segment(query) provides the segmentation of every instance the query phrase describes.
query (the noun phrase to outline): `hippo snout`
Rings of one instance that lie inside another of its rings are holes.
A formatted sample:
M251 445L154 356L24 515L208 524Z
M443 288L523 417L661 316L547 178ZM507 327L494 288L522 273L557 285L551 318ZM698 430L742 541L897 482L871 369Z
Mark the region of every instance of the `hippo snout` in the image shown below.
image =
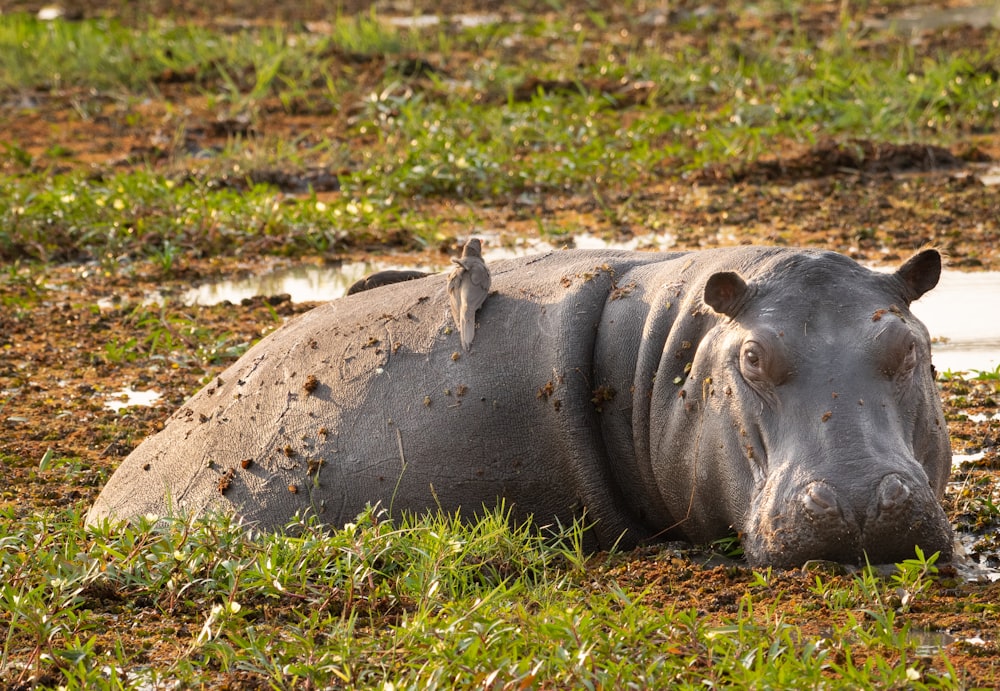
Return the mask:
M926 481L890 472L875 483L854 485L849 489L836 486L825 480L812 480L799 490L785 495L785 500L778 498L781 493L765 487L743 542L750 563L794 567L811 560L827 560L853 564L897 562L914 557L914 547L919 546L926 553L940 552L941 561L948 561L952 555L952 530L941 507ZM856 496L859 487L865 487L864 496Z
M914 557L914 546L920 546L925 554L940 552L940 561L948 561L952 558L953 536L950 524L940 504L928 484L896 474L889 474L883 478L878 487L877 499L869 509L864 521L863 545L872 563L884 563L895 562Z

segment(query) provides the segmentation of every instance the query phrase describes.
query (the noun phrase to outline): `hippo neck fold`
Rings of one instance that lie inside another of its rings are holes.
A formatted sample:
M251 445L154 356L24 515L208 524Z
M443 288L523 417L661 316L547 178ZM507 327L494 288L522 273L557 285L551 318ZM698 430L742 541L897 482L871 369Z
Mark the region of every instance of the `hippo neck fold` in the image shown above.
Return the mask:
M613 381L616 389L629 395L601 415L604 443L612 452L614 476L619 486L629 488L630 504L621 507L645 527L644 540L689 536L687 502L678 502L663 492L663 480L657 476L659 428L654 404L684 396L692 363L704 338L723 318L705 306L702 297L706 281L716 268L734 268L730 252L713 250L672 255L652 265L635 267L619 279L619 284L641 286L629 296L630 303L610 297L605 307L595 351L595 370L598 381ZM788 249L772 248L747 248L735 268L752 277L788 255Z

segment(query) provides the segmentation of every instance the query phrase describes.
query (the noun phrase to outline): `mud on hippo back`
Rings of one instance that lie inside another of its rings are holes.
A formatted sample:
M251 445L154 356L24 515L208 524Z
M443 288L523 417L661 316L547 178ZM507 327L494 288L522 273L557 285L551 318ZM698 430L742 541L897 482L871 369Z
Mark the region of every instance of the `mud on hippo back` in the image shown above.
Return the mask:
M481 310L472 351L463 353L449 310L443 274L387 286L322 304L266 337L179 409L160 432L136 447L110 479L87 517L89 522L177 512L230 511L259 528L279 529L298 512L312 512L335 526L351 520L367 505L378 502L392 512L460 509L467 517L504 499L516 517L531 515L542 525L587 517L592 548L682 538L701 543L738 531L751 564L789 566L813 559L881 563L910 558L916 545L950 559L953 534L940 504L950 466L949 440L933 375L928 333L907 306L937 283L942 262L936 250L921 251L894 273L874 272L837 253L783 248L745 247L684 253L563 251L491 264L493 288Z

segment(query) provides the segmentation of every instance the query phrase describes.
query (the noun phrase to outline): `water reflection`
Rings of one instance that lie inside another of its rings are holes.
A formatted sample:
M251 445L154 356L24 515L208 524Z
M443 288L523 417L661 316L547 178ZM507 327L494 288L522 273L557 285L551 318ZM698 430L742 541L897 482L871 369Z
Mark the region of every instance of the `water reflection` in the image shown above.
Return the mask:
M481 14L457 14L443 17L435 14L427 14L408 16L390 17L384 20L388 24L397 28L410 29L424 29L437 26L443 23L450 23L462 28L473 28L500 23L503 19L499 14L491 13Z
M1000 167L996 166L992 166L987 168L982 172L977 175L978 178L981 183L986 186L993 186L1000 185Z
M203 284L187 291L183 297L184 304L211 305L226 301L237 304L243 300L260 295L267 296L289 294L293 302L319 302L331 300L345 295L351 284L370 273L387 268L404 268L387 264L363 262L354 262L331 266L299 265L278 269L264 274ZM437 269L424 269L432 272Z
M260 295L288 294L294 302L320 302L342 297L353 283L367 275L384 269L414 269L432 273L449 269L452 265L446 260L439 265L405 265L392 262L391 258L382 261L345 263L334 266L301 265L278 269L265 274L204 284L188 290L182 298L185 304L210 305L226 301L234 303ZM578 234L564 239L540 240L520 238L514 242L502 241L499 234L494 232L484 232L475 234L484 240L484 258L489 262L560 249L568 243L579 249L636 249L640 248L669 249L674 243L673 235L655 234L638 237L626 242L611 244L597 236Z
M996 567L996 553L976 546L982 537L974 533L962 532L955 532L954 551L952 564L962 579L972 582L1000 582L1000 571ZM957 487L953 487L948 491L954 491ZM972 558L973 553L978 556Z
M120 411L126 407L137 406L151 406L161 398L161 394L154 390L139 391L130 387L126 387L118 391L108 394L108 400L104 403L105 407L116 411Z
M926 324L934 341L933 358L938 371L995 370L1000 364L1000 321L997 317L996 305L1000 303L1000 272L974 272L944 271L938 286L911 306L913 313ZM293 302L320 302L342 297L353 283L368 274L385 269L416 269L429 272L448 270L448 265L403 265L389 261L344 263L336 266L301 265L276 270L267 274L206 284L191 289L182 297L186 304L212 305L227 300L234 303L259 295L289 294ZM568 240L579 249L629 249L644 248L667 249L674 243L670 235L653 235L638 237L628 242L611 244L596 236L578 235ZM520 241L512 245L490 240L490 234L482 233L492 248L485 252L487 262L557 249L563 244L559 241Z
M935 343L933 347L933 362L939 371L992 370L1000 366L1000 323L996 307L1000 302L1000 272L986 272L966 273L955 271L944 271L937 287L910 306L914 314L926 324Z
M914 652L918 657L931 657L942 651L949 645L955 642L956 638L945 631L937 630L929 630L917 628L909 628L906 633L907 639L915 645Z

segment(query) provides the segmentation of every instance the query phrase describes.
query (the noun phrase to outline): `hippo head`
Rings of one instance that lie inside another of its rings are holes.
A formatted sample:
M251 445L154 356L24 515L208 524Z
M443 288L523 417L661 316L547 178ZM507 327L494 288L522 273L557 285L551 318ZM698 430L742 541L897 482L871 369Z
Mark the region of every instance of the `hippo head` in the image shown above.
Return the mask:
M690 507L679 521L691 523L686 532L697 540L717 536L721 518L741 533L748 562L757 565L794 566L816 558L854 564L897 562L914 556L914 547L951 559L953 534L940 504L950 467L950 445L931 362L930 341L926 328L909 312L908 305L938 283L942 259L935 249L916 254L895 273L877 273L835 253L815 252L786 257L762 271L712 273L703 286L702 303L718 316L698 345L680 402L691 424L699 426L695 447L686 449L690 466L672 501Z

